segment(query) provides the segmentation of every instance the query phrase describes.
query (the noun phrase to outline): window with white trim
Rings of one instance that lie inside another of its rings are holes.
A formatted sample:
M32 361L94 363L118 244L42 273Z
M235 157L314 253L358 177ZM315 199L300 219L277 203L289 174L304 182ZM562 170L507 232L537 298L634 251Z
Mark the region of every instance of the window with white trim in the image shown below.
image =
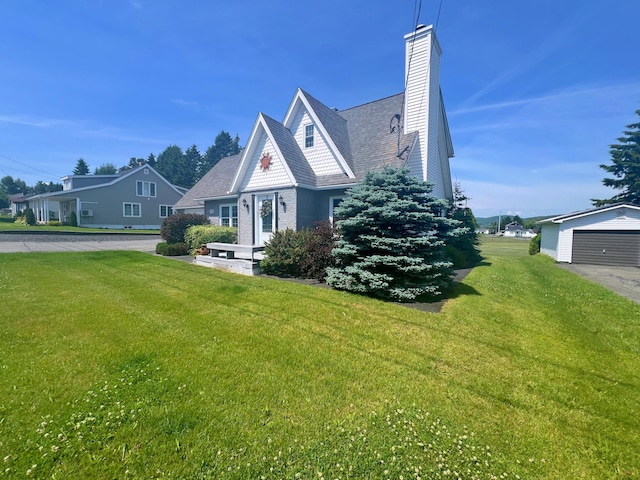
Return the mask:
M156 182L140 181L136 181L136 192L137 196L152 197L156 197Z
M163 218L167 217L173 214L173 211L172 206L168 205L161 205L159 206L160 210L160 217Z
M314 124L310 124L305 126L305 148L310 148L314 146Z
M334 221L334 209L337 208L344 199L344 196L332 196L329 200L329 220L333 225Z
M127 202L123 203L123 216L126 217L141 217L141 204L139 203L134 203Z
M220 205L220 225L229 227L238 227L238 208L237 204L229 204L225 205Z

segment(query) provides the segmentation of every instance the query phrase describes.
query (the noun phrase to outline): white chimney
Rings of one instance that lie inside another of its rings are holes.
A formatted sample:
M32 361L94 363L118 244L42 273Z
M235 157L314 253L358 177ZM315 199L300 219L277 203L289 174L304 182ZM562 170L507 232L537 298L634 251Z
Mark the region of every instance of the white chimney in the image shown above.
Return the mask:
M407 161L407 165L412 173L423 180L433 182L435 186L434 194L443 198L449 196L450 175L448 171L448 157L445 151L440 151L439 143L443 143L448 137L448 132L440 93L439 74L441 50L432 25L428 26L421 25L413 32L405 35L405 83L404 120L403 125L405 134L418 131L418 148L413 150Z

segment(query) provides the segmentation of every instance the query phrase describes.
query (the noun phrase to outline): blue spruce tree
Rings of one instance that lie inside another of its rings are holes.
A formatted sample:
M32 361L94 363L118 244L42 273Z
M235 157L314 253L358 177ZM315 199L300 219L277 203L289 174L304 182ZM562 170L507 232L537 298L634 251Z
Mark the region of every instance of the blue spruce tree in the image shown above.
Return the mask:
M337 267L327 269L327 283L334 288L399 301L411 301L421 295L439 295L452 281L452 263L445 257L443 236L450 236L459 230L460 224L457 220L443 216L448 206L448 201L432 197L432 185L410 176L407 169L386 168L382 171L368 173L360 184L349 190L347 196L334 213L338 219L337 226L340 237L332 252L337 262Z

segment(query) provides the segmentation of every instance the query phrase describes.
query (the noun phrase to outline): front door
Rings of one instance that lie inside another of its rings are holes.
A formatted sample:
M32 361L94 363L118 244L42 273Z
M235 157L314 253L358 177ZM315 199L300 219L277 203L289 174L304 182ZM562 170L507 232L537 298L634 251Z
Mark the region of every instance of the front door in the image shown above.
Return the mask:
M258 232L256 236L258 245L263 245L269 241L275 229L274 227L275 219L275 207L273 199L273 196L257 196L257 221L256 223Z

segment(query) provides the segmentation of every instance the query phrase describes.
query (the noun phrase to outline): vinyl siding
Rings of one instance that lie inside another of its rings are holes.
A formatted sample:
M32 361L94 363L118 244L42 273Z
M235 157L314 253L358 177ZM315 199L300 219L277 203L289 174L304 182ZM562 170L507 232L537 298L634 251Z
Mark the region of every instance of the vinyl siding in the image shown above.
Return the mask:
M558 224L544 224L541 229L541 253L545 254L557 260L558 248L558 236L560 228Z
M241 185L241 191L252 190L257 190L282 186L292 186L292 181L285 168L282 158L278 155L275 147L264 131L262 131L260 138L255 147L248 158L248 164L247 173L244 180ZM260 160L265 153L269 153L272 158L271 165L268 169L264 170L260 167Z
M299 107L293 119L290 129L293 134L296 141L313 171L317 175L329 175L345 173L334 156L329 147L326 139L322 134L317 124L314 123L308 113L303 107ZM314 147L305 148L305 125L314 124Z
M573 219L567 220L559 225L558 246L557 260L560 262L572 262L573 240L573 231L576 230L640 230L640 211L626 208L624 216L620 216L618 209L600 212Z

